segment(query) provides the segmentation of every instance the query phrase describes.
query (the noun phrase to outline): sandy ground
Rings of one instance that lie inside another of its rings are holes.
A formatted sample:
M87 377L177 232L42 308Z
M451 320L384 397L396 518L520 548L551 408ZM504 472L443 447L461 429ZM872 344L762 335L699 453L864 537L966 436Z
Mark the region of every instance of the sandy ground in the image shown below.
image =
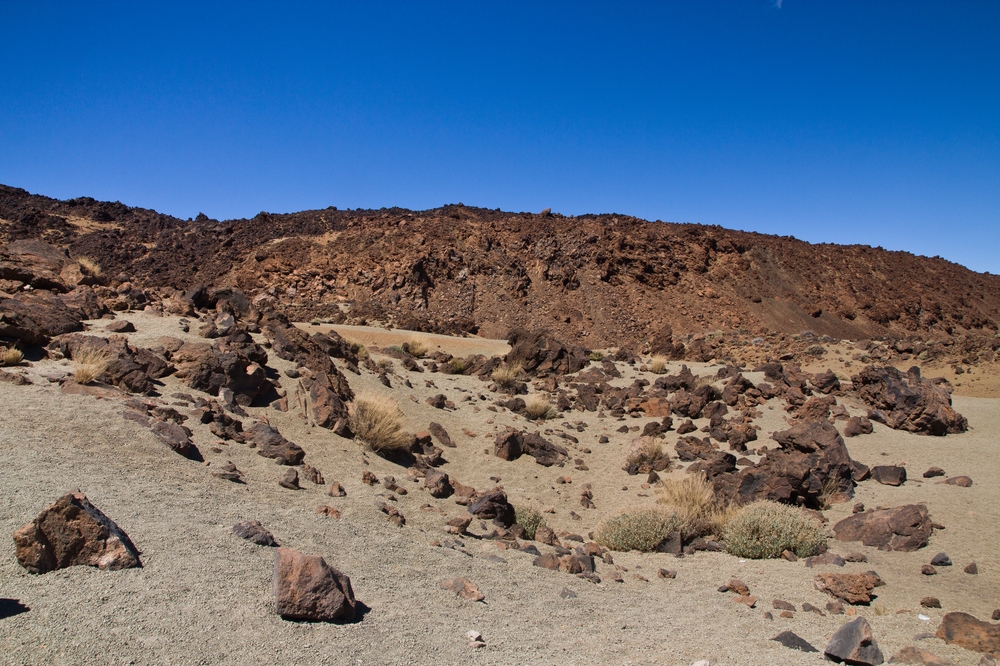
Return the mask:
M815 570L784 561L743 561L721 553L700 553L680 559L666 554L615 553L625 582L611 582L611 566L598 562L601 585L532 566L533 556L464 537L465 552L430 545L449 538L442 530L446 518L466 511L449 499L437 500L406 479L405 469L362 451L357 444L310 425L302 414L254 407L251 417L264 416L307 451L306 461L346 487L347 498L328 498L324 488L303 481L304 491L290 491L276 485L283 469L241 444L221 445L203 425L188 423L209 466L178 457L144 428L123 419L120 399L67 394L41 377L61 364L46 360L24 370L37 384L26 387L0 385L0 531L9 535L67 490L79 488L128 533L142 553L144 568L113 573L80 566L39 576L29 575L15 560L10 538L0 556L0 597L19 600L31 610L0 619L1 662L15 664L239 664L262 663L405 664L689 664L702 658L717 664L821 664L821 656L792 651L768 639L790 629L820 648L847 618L799 612L791 619L763 619L773 598L823 607L829 598L812 588ZM857 608L870 622L886 657L912 644L960 664L978 664L979 655L918 634L933 633L945 612L961 609L985 620L1000 603L1000 509L994 499L1000 464L996 451L1000 422L1000 400L958 396L954 404L973 426L967 434L938 439L895 432L877 424L875 434L847 440L852 456L865 464L905 463L912 479L899 489L863 482L855 499L871 506L926 502L935 521L946 525L917 553L885 553L856 544L830 543L834 553L865 552L869 564L847 564L846 571L876 570L887 583L871 606ZM615 433L622 424L641 427L648 419L599 419L596 413L572 411L537 427L585 461L590 471L538 466L528 457L509 463L491 456L493 433L508 424L527 427L515 414L486 409L497 398L476 378L405 372L396 362L390 391L368 373L346 375L356 392L391 392L399 402L410 430L423 430L431 420L443 424L459 447L445 450L446 473L483 491L498 477L513 503L555 510L544 518L555 529L586 535L600 520L627 509L655 504L655 492L620 470L631 434ZM353 625L294 623L275 616L271 591L272 551L233 537L230 526L242 519L260 519L282 544L321 555L351 577L357 597L371 610ZM408 525L397 529L374 506L388 491L360 483L365 468L381 478L391 473L410 493L397 499ZM161 335L179 335L177 320L130 313L136 344L154 345ZM442 578L465 575L487 595L484 604L466 601L438 587ZM715 589L734 575L748 583L759 600L756 610L735 603ZM923 481L919 475L932 464L975 479L970 489ZM786 425L780 404L763 408L761 441ZM244 472L246 486L215 479L208 472L228 459ZM947 551L956 564L928 578L918 571L938 551ZM457 403L457 410L433 410L424 399L441 392ZM595 511L579 505L580 484L593 484ZM480 631L488 646L470 650L465 632ZM196 393L169 377L160 393ZM341 509L340 520L315 514L320 503ZM827 511L831 524L850 513L849 503ZM939 597L944 609L919 609L920 598ZM659 567L677 570L676 580L658 579ZM576 446L555 436L560 429L580 439ZM961 571L972 560L979 564L978 577ZM631 382L637 371L623 368L622 384ZM717 368L692 364L696 373L708 374ZM292 398L295 382L281 375ZM561 599L564 587L578 596ZM289 364L271 360L280 372ZM567 474L571 484L554 483Z

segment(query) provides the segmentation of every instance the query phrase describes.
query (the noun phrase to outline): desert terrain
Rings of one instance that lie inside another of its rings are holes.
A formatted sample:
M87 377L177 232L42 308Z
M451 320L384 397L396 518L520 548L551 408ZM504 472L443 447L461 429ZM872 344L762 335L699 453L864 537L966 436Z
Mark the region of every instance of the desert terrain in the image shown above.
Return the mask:
M691 296L684 318L662 308L676 284L650 288L641 323L595 307L547 317L587 291L586 281L546 307L544 291L504 305L497 301L445 322L450 287L430 273L421 293L404 278L382 288L328 287L329 301L302 297L289 270L278 287L243 274L280 241L230 243L246 255L207 281L195 255L155 271L156 244L143 259L99 251L100 235L159 221L164 240L184 224L98 202L46 202L33 212L10 212L30 200L15 192L0 207L0 343L5 353L0 383L0 531L9 535L0 562L0 662L15 664L301 663L362 664L820 664L844 626L862 617L878 645L853 663L989 664L1000 647L1000 513L995 496L1000 474L1000 372L993 277L947 267L973 290L965 300L924 290L917 300L938 299L937 318L823 317L789 294L780 309L748 297L722 315L719 297ZM735 554L735 527L721 519L705 529L670 528L648 549L623 548L611 528L621 516L671 513L668 491L694 478L710 490L715 508L731 517L762 501L782 502L824 542L808 555L776 552L759 559ZM350 579L350 612L334 621L283 614L279 587L281 552L319 556ZM66 524L46 523L39 514L75 490L127 535L125 547L104 532L92 557ZM394 401L389 435L367 432L360 409ZM243 521L258 521L279 549L233 533ZM308 243L334 243L368 221L333 232L316 226ZM846 307L847 273L818 300ZM822 247L831 271L861 249ZM792 252L781 239L762 239L775 263ZM428 305L392 309L392 289ZM79 560L56 565L47 552L66 550ZM912 519L903 526L883 517L903 508ZM57 223L50 218L69 206L80 214ZM480 267L449 283L458 290ZM618 284L623 303L638 293Z

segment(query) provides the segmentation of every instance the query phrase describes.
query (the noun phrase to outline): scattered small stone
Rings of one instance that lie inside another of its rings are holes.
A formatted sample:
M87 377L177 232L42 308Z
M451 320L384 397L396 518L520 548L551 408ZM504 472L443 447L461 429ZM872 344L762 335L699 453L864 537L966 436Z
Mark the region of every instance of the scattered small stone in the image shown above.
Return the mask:
M880 577L874 572L852 574L848 573L826 573L818 574L815 578L814 585L818 590L826 592L832 596L850 604L867 603L871 602L871 593L874 588L884 584Z
M214 476L221 479L238 483L242 483L242 472L239 471L231 461L227 461L226 463L215 468L211 473Z
M370 486L376 486L379 482L379 478L369 470L365 470L363 473L361 478L362 482Z
M781 617L786 619L790 619L794 618L794 613L795 612L786 610L779 613L779 617Z
M845 566L845 559L840 556L830 552L827 552L820 555L809 557L805 559L805 566L809 568L819 565L831 565L841 567Z
M733 601L737 603L745 605L750 608L754 608L756 603L756 597L752 596L747 596L737 595L739 596L733 597Z
M310 481L316 485L324 485L325 481L322 474L318 469L307 464L303 464L301 469L304 478Z
M775 619L774 618L773 614L769 611L764 611L762 614L762 618L766 620L772 621Z
M908 646L900 650L889 659L888 663L893 664L902 664L932 666L953 666L953 662L938 657L929 652L912 646Z
M666 579L675 579L677 575L677 571L660 568L658 571L658 577Z
M315 511L317 514L339 519L342 516L339 510L333 507L326 505L318 505Z
M386 514L390 522L397 526L402 527L406 521L404 515L399 510L392 506L382 503L377 506L382 513Z
M812 612L817 614L821 616L825 616L825 614L822 610L807 602L802 603L802 612Z
M559 595L563 599L572 599L577 597L577 594L573 591L566 587L564 587Z
M863 513L865 509L865 505L861 502L857 502L852 508L852 513L856 514L859 513Z
M906 471L904 467L898 466L880 465L871 468L871 477L877 482L884 485L895 486L900 486L904 484L906 480Z
M992 621L1000 621L1000 608L993 610L991 617Z
M342 497L346 496L346 492L340 483L336 482L332 482L327 493L330 497Z
M941 603L939 599L934 597L925 597L920 600L920 606L927 608L942 608Z
M278 482L280 486L293 490L300 490L298 474L295 469L288 469Z
M974 575L979 573L977 564L974 561L965 567L964 570L965 573Z
M931 467L923 473L923 478L932 478L946 475L945 474L945 471L939 467Z
M863 563L868 562L867 556L862 553L857 552L853 552L844 556L845 562L859 563Z
M479 632L473 630L467 631L466 637L469 641L469 648L480 648L485 646L486 644L482 636Z
M962 487L970 487L974 484L971 478L967 476L957 476L955 477L951 477L940 483Z
M828 601L825 606L828 612L834 615L841 615L845 613L844 605L839 601Z
M788 550L784 550L781 554L781 558L787 561L792 562L796 562L798 558L792 551Z
M474 601L483 601L485 596L474 583L463 577L455 577L441 581L440 586L444 589L450 590L462 598Z
M818 649L802 638L790 631L784 631L771 639L788 648L806 652L818 652Z
M277 547L278 545L273 536L259 521L241 521L233 526L232 532L237 536L262 546Z
M952 562L949 556L945 552L940 552L935 555L931 560L931 564L935 566L952 566Z
M789 602L783 600L777 599L772 600L772 607L777 610L791 611L793 612L797 610L795 606Z
M921 574L928 576L936 575L937 571L932 565L923 565L921 568Z

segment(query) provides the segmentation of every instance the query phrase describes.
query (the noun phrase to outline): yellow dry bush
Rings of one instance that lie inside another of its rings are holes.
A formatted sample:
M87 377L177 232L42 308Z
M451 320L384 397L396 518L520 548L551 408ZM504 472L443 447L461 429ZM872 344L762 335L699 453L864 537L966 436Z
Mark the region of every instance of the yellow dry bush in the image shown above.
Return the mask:
M680 522L683 535L687 538L722 533L728 520L737 513L737 509L719 500L715 493L713 484L700 474L691 474L681 479L669 478L662 480L656 489L657 501L665 506L665 510L674 514Z
M385 395L366 395L357 397L350 413L349 424L357 439L376 452L399 450L408 447L413 436L402 430L401 422L403 415L397 402Z
M0 353L0 365L7 367L8 366L15 366L19 364L23 361L23 353L19 350L15 348L2 349Z
M650 371L656 374L662 374L666 372L668 359L664 356L660 355L652 356L649 366Z
M517 384L520 378L522 371L522 366L519 362L512 364L503 364L494 369L490 377L500 389L507 390L513 389Z
M106 350L94 348L80 350L72 356L74 381L79 384L87 384L100 378L107 369L112 359Z
M89 273L95 277L100 277L102 274L102 268L99 263L87 256L82 256L77 258L77 263Z
M525 400L525 412L528 417L533 420L554 418L557 414L555 409L546 398L538 394L532 394Z
M414 338L404 343L402 348L407 353L416 358L422 358L429 352L429 346L421 340Z

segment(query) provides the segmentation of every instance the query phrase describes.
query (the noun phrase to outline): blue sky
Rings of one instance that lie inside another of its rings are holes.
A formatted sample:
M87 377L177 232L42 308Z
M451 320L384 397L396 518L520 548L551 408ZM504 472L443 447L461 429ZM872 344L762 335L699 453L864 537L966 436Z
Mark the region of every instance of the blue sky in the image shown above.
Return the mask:
M90 196L152 208L186 218L201 212L220 219L331 206L428 208L455 202L514 211L613 212L794 236L816 242L862 243L944 257L979 271L1000 271L1000 2L782 1L617 3L415 2L395 3L89 3L3 2L0 26L0 182L56 197Z

